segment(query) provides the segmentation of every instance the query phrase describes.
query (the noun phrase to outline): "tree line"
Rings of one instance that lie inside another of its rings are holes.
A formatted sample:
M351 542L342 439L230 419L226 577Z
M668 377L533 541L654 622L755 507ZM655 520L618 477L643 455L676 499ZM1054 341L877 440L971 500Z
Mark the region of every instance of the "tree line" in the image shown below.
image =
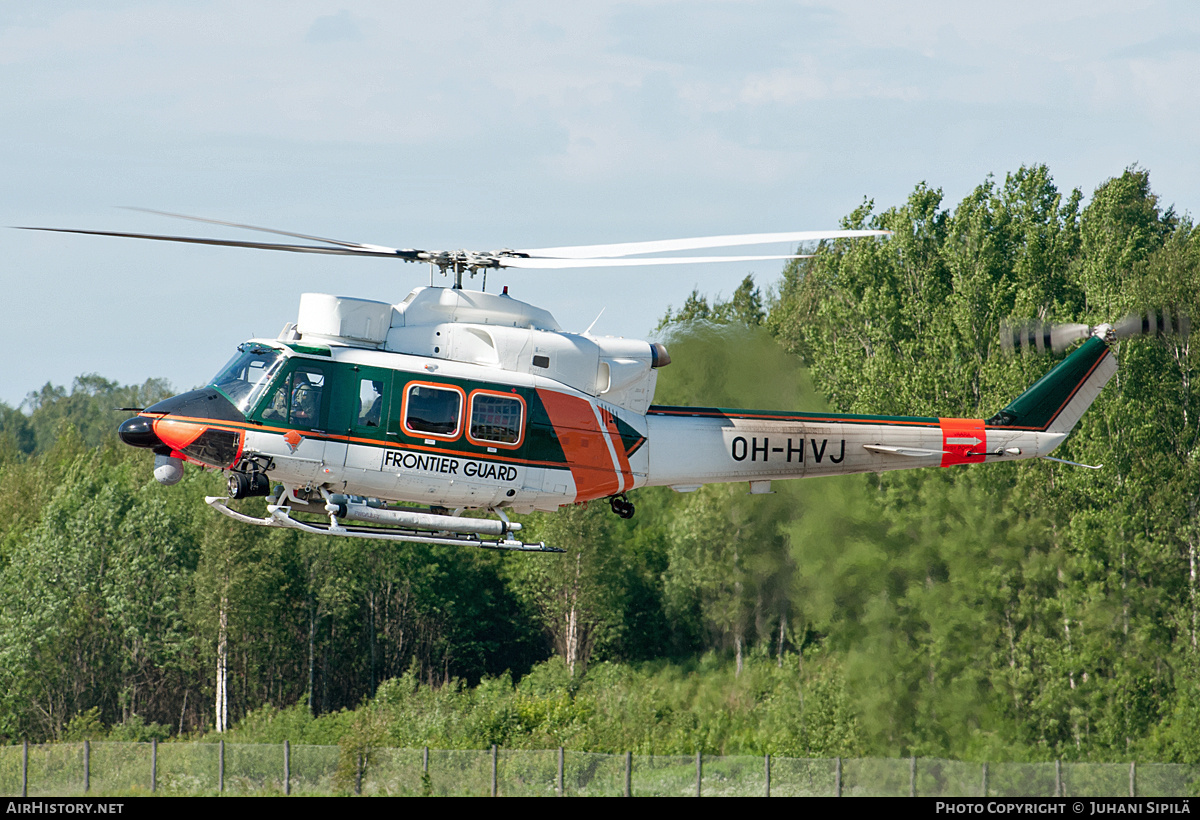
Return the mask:
M467 746L482 742L565 745L597 751L913 755L985 759L1200 760L1197 402L1189 338L1125 340L1115 350L1122 368L1058 454L1104 467L1099 473L1043 461L774 483L774 494L749 496L744 486L712 486L684 495L661 488L636 492L637 516L624 522L601 503L526 517L527 535L568 549L562 556L500 554L418 545L398 546L241 526L204 508L202 496L220 494L221 476L194 469L173 489L155 484L146 454L116 444L114 406L142 406L171 392L161 380L130 388L86 375L68 390L48 385L18 408L0 407L0 735L10 740L143 731L196 736L213 727L217 639L226 632L232 730L248 738L289 730L322 737L385 737L392 743ZM953 208L923 183L900 205L879 211L867 200L844 224L893 230L888 240L826 243L811 259L793 261L765 293L749 276L728 299L693 293L660 325L674 362L660 372L658 403L987 418L1049 369L1054 357L1001 352L998 328L1008 318L1097 323L1149 308L1172 307L1200 317L1200 244L1190 218L1158 203L1145 170L1132 168L1084 195L1059 191L1045 166L987 179Z

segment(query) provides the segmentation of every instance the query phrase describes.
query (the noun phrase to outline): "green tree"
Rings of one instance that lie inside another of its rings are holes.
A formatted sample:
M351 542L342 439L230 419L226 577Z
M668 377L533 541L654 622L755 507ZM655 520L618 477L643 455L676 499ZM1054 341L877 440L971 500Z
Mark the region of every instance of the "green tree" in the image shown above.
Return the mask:
M75 378L69 393L65 388L47 383L40 391L30 392L22 406L28 411L35 447L24 452L44 451L52 445L64 422L74 425L87 445L94 446L116 440L116 428L125 417L116 410L122 407L146 407L172 394L171 386L163 379L150 379L140 386L122 386L93 373Z
M866 480L885 533L827 548L819 538L797 555L811 616L847 656L848 684L860 699L873 746L894 752L954 750L954 754L1086 757L1125 756L1161 717L1161 704L1172 696L1174 675L1190 667L1172 648L1190 615L1191 452L1193 405L1188 343L1130 340L1116 352L1123 368L1063 449L1064 457L1106 465L1104 475L1050 464L980 466L937 473L889 474ZM986 417L1050 367L1042 356L999 356L996 328L1007 317L1095 322L1115 319L1128 310L1168 304L1195 311L1195 272L1188 221L1160 211L1145 173L1135 168L1101 185L1082 212L1080 192L1060 195L1045 168L1033 167L981 185L952 211L941 210L941 194L920 185L905 205L874 216L869 202L849 217L846 225L889 227L896 235L887 241L826 245L813 260L791 264L767 324L783 343L811 363L817 384L839 411Z
M188 654L188 638L179 608L186 596L195 553L186 533L178 532L161 500L143 496L139 489L148 471L104 451L83 451L72 459L35 526L10 539L9 561L0 576L3 611L0 615L0 675L4 675L7 694L3 709L13 731L19 729L42 736L57 737L68 719L94 707L106 721L126 720L142 711L153 717L167 714Z
M518 595L535 610L556 654L562 658L572 676L586 670L596 643L604 631L620 628L625 600L625 590L620 582L624 574L621 564L624 552L615 548L614 533L618 520L603 503L565 507L554 514L538 515L534 529L536 539L565 550L565 555L537 556L531 561L509 562L508 571Z
M748 327L757 327L765 321L766 315L762 293L754 284L753 275L747 275L728 301L717 299L711 307L707 298L694 289L677 313L669 306L656 328L657 333L675 326L707 321L723 324L738 324Z

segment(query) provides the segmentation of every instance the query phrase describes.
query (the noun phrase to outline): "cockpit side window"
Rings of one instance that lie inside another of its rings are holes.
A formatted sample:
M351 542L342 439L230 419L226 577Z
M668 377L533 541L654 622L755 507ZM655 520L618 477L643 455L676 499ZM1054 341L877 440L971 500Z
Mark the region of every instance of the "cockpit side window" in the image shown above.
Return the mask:
M261 420L269 422L280 422L307 428L324 428L326 412L326 376L322 367L306 363L300 363L291 371L275 382L260 414Z
M308 366L300 366L292 373L292 383L289 422L294 425L309 427L325 427L322 423L322 414L325 380L324 374L319 368Z

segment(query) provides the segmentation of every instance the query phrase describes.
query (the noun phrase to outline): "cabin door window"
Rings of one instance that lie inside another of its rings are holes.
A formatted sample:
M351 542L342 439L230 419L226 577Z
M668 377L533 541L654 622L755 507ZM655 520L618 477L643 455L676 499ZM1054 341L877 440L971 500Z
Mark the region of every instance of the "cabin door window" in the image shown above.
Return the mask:
M464 392L459 388L421 383L410 383L405 393L403 413L403 424L406 434L417 436L426 436L448 440L457 439L461 433L462 410L464 402Z
M475 444L507 447L518 447L522 439L525 404L523 399L516 395L508 395L477 391L472 393L470 403L470 421L467 438Z

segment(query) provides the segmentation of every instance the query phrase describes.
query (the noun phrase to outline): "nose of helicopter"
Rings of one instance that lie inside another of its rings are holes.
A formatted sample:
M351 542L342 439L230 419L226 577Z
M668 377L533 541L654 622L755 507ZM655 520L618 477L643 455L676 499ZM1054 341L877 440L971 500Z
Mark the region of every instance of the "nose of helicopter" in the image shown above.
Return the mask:
M217 390L209 387L179 395L146 408L141 414L122 423L118 428L118 435L127 445L153 449L159 454L168 454L210 467L224 469L236 464L244 444L244 433L236 424L245 422L245 416Z

